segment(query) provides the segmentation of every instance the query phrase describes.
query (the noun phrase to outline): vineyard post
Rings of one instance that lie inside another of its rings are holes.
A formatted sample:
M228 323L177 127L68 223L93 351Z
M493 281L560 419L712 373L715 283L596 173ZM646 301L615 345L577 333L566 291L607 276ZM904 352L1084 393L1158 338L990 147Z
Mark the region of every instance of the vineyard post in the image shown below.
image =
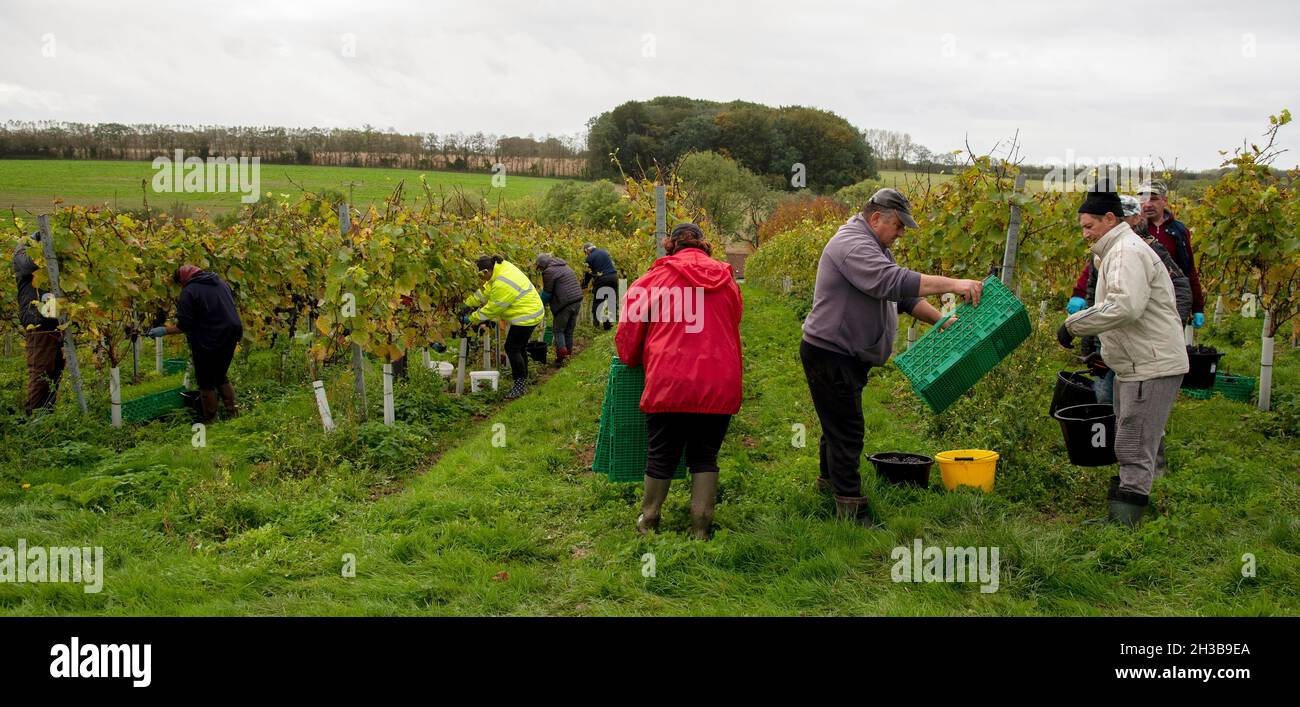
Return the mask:
M664 257L666 252L662 243L666 233L666 187L663 185L655 185L656 230L655 240L656 252L656 257Z
M1012 281L1017 253L1021 220L1021 212L1019 204L1013 201L1011 207L1011 211L1001 272L1001 279L1003 284L1010 288ZM1025 175L1021 173L1016 175L1014 194L1018 197L1025 187Z
M122 408L120 374L120 370L116 365L110 369L110 405L111 413L110 417L112 426L119 429L122 425Z
M155 371L160 375L162 375L164 371L164 341L162 337L158 337L154 339L155 345Z
M323 381L316 379L313 383L317 405L324 429L327 433L335 430L335 425L333 421L325 391Z
M1265 309L1262 337L1260 372L1260 385L1258 405L1258 409L1265 412L1270 411L1274 344L1274 339L1271 330L1271 313L1270 309Z
M1223 301L1223 295L1217 295L1213 319L1213 323L1216 327L1221 324L1224 310Z
M493 346L493 339L491 330L481 331L479 341L483 359L482 370L491 370L495 367L490 364L491 355Z
M64 352L67 368L70 375L80 411L84 415L88 410L82 384L82 380L74 338L70 330L66 327L67 321L66 315L60 308L58 317L60 324L64 326ZM50 291L55 299L56 305L63 295L59 282L58 263L49 222L49 214L40 214L38 218L38 226L42 236L43 248L50 285Z
M462 335L460 339L457 370L457 377L455 391L457 396L463 396L465 376L465 372L468 344L468 339L467 335Z
M360 346L353 341L351 345L352 355L352 364L354 372L354 391L360 402L361 418L366 418L367 404L364 374L364 359ZM346 202L339 204L338 215L340 233L345 243L350 245L350 205Z
M421 350L422 354L422 364L423 368L428 369L432 367L430 354L429 349L426 347Z
M391 426L394 422L393 372L393 368L391 363L385 363L382 368L383 374L383 408L384 424Z

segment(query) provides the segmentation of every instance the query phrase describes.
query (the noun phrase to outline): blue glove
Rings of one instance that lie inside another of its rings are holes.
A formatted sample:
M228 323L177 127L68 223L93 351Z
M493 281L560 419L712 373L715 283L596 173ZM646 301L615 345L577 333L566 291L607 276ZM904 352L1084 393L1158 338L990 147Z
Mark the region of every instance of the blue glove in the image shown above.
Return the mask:
M1198 329L1204 326L1205 318L1204 313L1200 312L1195 312L1193 318L1193 324L1194 328Z
M468 314L464 313L458 314L458 322L464 325L468 325L469 321Z
M161 326L152 328L146 332L146 336L156 338L160 338L166 335L166 328Z
M438 353L445 353L447 349L446 345L442 343L435 343L431 346L433 350Z
M544 305L549 304L552 298L551 293L545 292L541 292L540 295L541 300Z
M1072 315L1086 308L1087 304L1085 299L1077 296L1070 299L1067 306L1067 313Z

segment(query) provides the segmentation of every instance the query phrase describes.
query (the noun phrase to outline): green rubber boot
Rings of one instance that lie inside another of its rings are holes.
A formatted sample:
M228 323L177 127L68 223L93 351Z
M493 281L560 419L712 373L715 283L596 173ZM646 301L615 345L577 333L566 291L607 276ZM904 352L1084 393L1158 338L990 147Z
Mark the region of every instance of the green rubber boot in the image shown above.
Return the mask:
M691 509L691 535L697 539L708 540L712 535L712 524L717 495L719 472L700 472L692 474Z
M1120 479L1117 475L1111 478L1107 496L1107 517L1086 521L1085 525L1097 525L1106 524L1133 527L1139 524L1149 503L1149 496L1119 489Z
M636 524L638 532L643 535L658 531L661 514L661 508L668 494L671 482L669 479L657 479L647 476L644 480L644 491L641 515L638 518Z

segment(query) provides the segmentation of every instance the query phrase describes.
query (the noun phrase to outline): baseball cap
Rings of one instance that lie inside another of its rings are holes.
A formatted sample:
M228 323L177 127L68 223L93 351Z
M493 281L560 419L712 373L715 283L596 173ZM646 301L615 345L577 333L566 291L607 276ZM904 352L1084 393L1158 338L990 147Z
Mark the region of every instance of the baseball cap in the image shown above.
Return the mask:
M919 228L911 214L910 204L904 195L896 189L888 188L881 188L867 202L882 208L891 209L895 211L904 225L909 228Z
M1161 196L1167 195L1167 186L1163 181L1155 180L1147 180L1141 183L1138 192L1139 195L1150 194Z
M1140 201L1136 196L1128 195L1120 195L1123 212L1122 216L1127 217L1141 214L1141 206Z

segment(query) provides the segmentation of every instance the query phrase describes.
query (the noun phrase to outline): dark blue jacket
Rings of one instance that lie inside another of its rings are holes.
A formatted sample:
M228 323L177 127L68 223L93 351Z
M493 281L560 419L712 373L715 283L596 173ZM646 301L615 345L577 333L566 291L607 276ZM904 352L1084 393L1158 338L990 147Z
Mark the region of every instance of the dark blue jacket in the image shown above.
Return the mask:
M581 288L585 288L593 279L598 280L613 278L617 278L617 271L614 263L609 253L601 248L595 248L587 255L585 260L588 270L584 275Z
M177 327L185 333L192 350L214 352L237 342L242 336L242 323L236 306L231 288L216 274L204 271L194 276L183 287L177 306Z
M34 275L38 268L32 258L26 253L26 243L20 243L16 249L13 258L13 267L16 279L20 317L20 323L25 328L29 326L35 331L55 331L58 326L58 320L44 316L36 303L47 293L40 290L34 286ZM39 242L41 237L40 232L31 234L31 238Z

